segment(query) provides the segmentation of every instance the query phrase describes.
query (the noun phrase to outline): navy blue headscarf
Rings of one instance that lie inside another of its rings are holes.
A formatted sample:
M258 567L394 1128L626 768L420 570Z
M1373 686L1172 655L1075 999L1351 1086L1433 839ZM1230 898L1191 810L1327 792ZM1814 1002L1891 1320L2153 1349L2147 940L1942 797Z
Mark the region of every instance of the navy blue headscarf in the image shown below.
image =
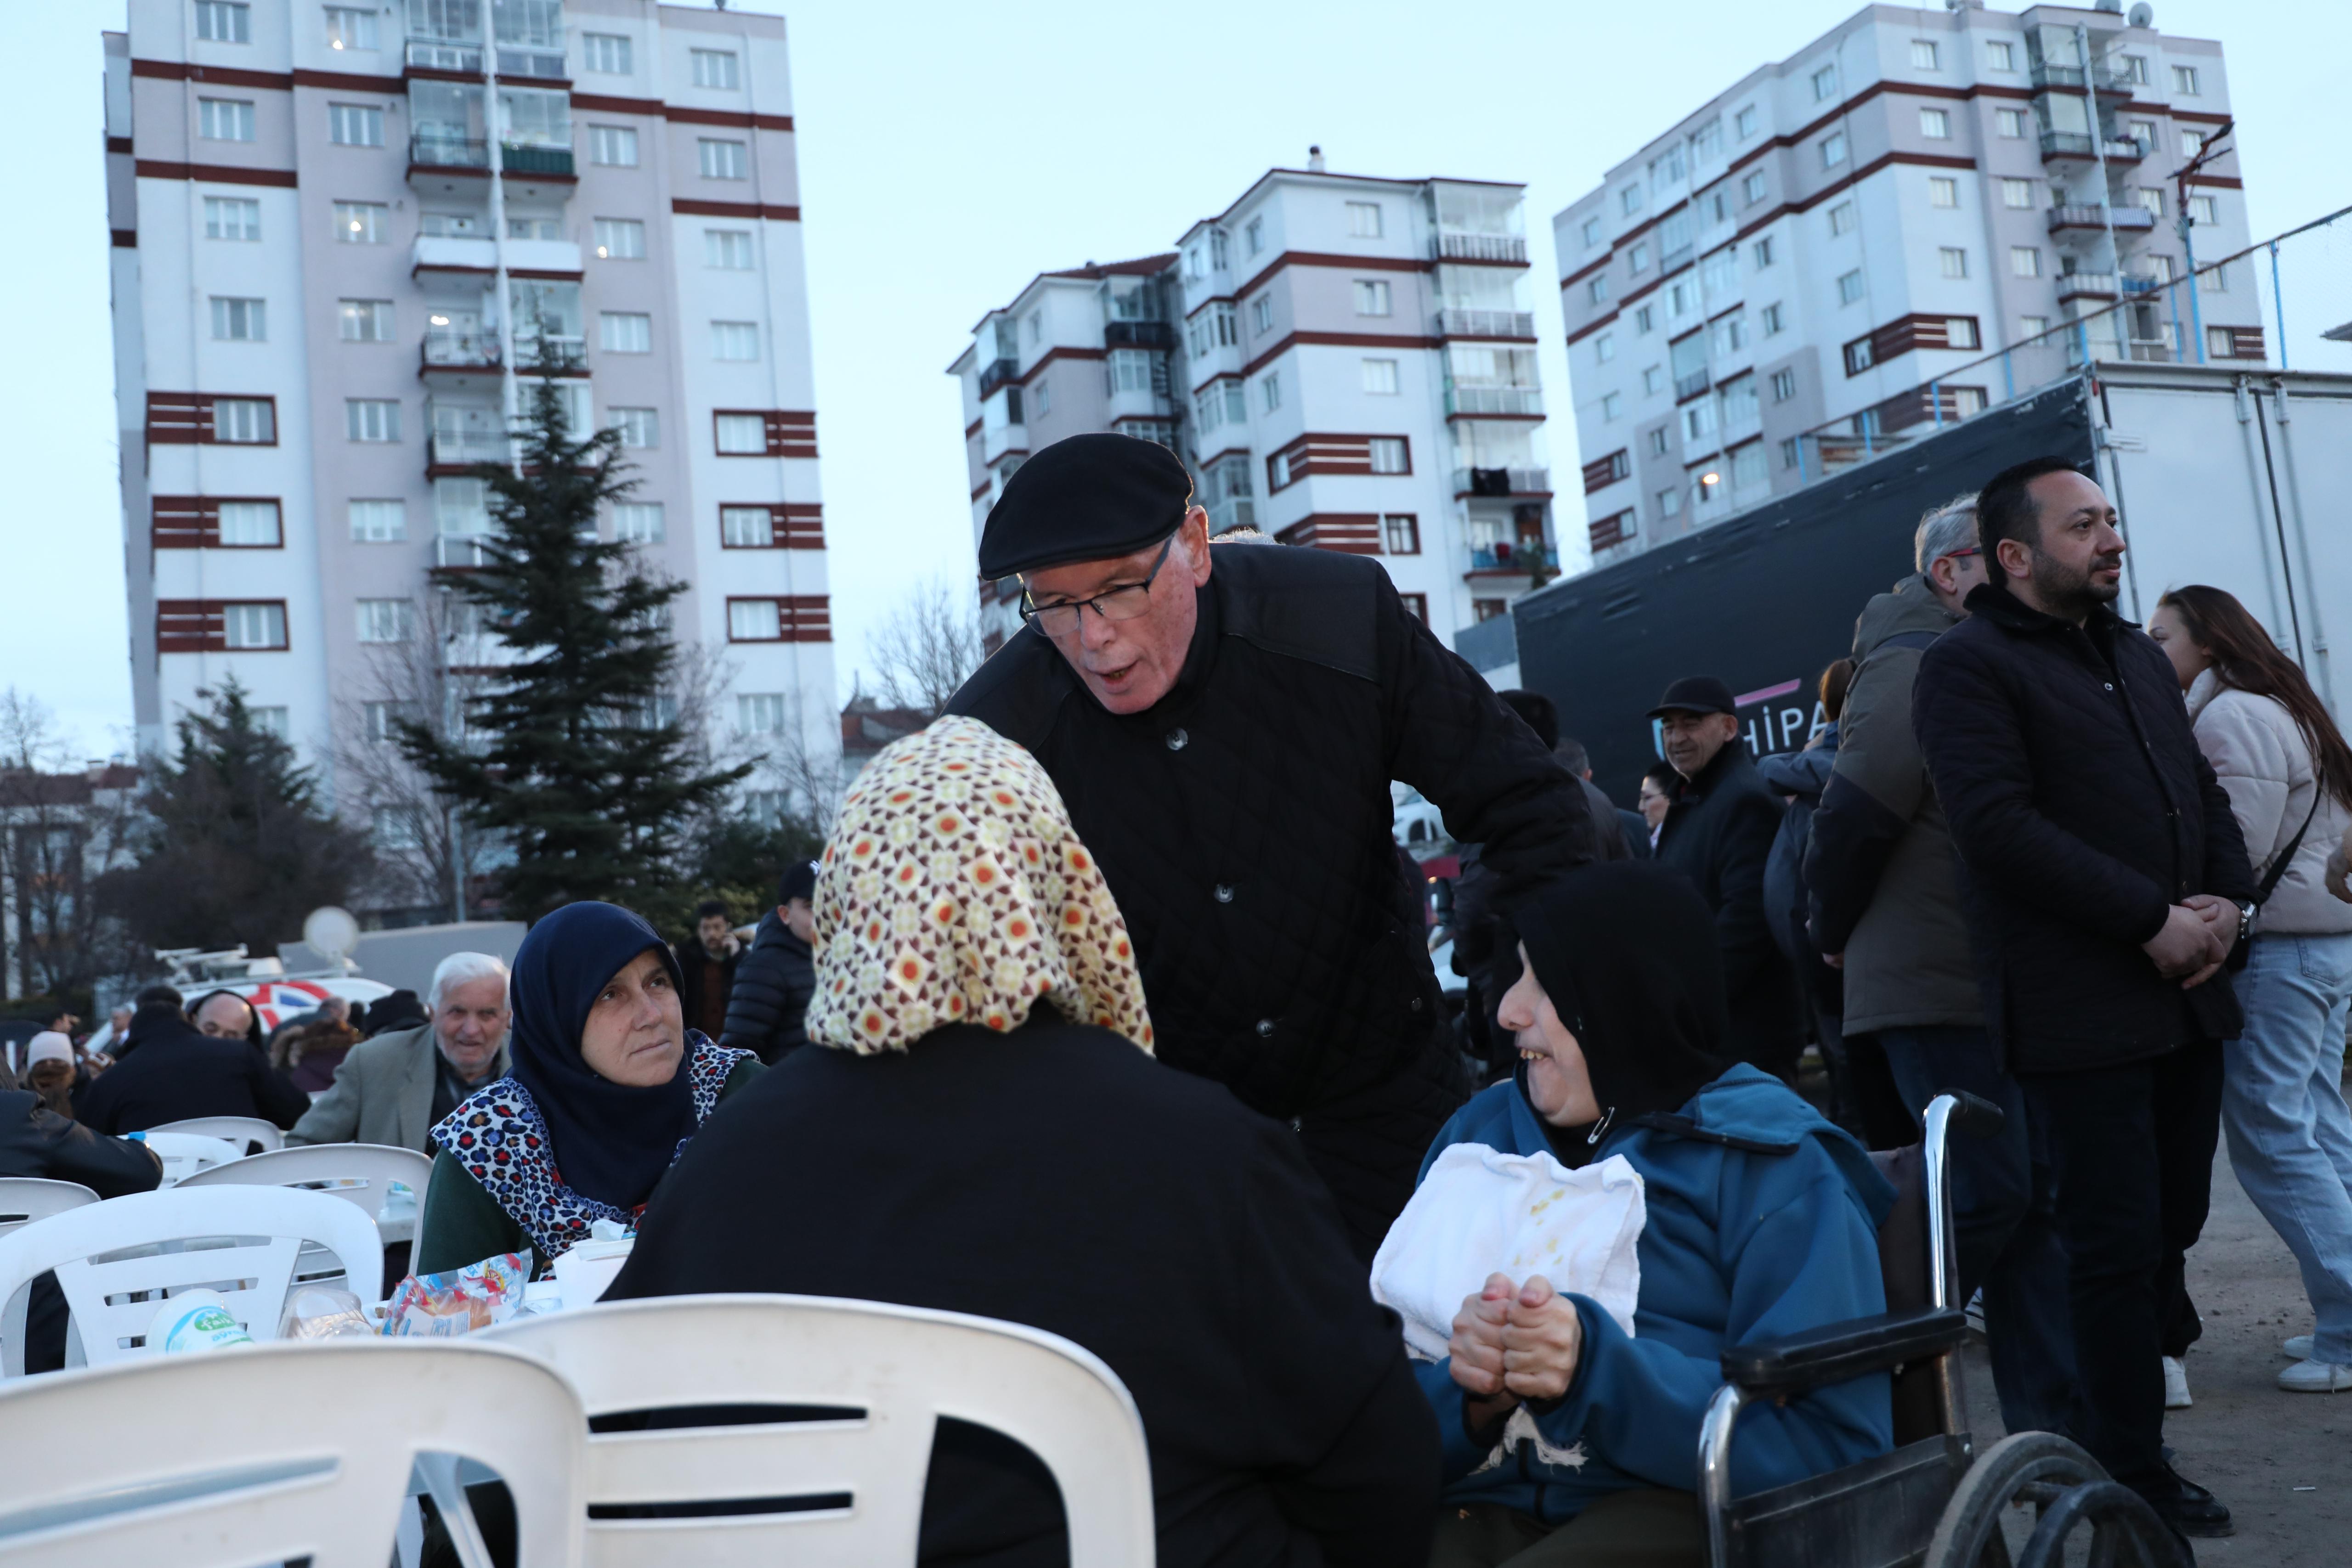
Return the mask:
M528 1092L547 1125L556 1166L563 1184L581 1196L625 1209L643 1204L676 1156L679 1144L696 1131L689 1068L690 1041L673 1078L664 1085L638 1088L614 1083L594 1073L580 1053L583 1027L596 997L620 971L648 948L659 953L675 987L684 985L674 954L650 925L636 913L609 903L580 902L560 908L533 925L520 946L511 974L510 1074Z

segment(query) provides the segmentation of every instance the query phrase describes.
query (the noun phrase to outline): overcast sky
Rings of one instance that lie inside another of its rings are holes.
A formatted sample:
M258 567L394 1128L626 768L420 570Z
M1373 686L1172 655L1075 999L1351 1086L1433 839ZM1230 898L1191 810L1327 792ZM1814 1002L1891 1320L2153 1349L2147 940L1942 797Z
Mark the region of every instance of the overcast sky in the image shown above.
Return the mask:
M973 572L960 405L947 366L981 313L1006 302L1036 271L1163 250L1195 219L1222 210L1269 165L1297 165L1320 142L1335 172L1526 181L1532 296L1554 413L1568 407L1549 218L1634 148L1762 62L1784 57L1857 9L1851 0L1684 0L1671 7L1584 3L1432 7L1423 0L1191 0L1180 9L1040 0L1016 7L960 0L738 0L790 19L839 686L869 662L867 635L910 589L932 578L966 585ZM0 79L20 151L0 185L18 238L0 249L0 289L19 303L0 401L16 498L5 514L8 612L0 617L0 678L47 701L89 758L128 747L131 714L102 179L100 32L123 26L123 0L16 0ZM2157 0L2158 27L2225 43L2254 235L2262 237L2352 203L2340 109L2347 26L2341 0ZM2288 311L2352 319L2352 235L2332 251L2331 296L2288 282ZM1556 416L1547 434L1555 471L1574 473L1573 425ZM1563 493L1556 522L1573 549L1583 535L1577 499Z

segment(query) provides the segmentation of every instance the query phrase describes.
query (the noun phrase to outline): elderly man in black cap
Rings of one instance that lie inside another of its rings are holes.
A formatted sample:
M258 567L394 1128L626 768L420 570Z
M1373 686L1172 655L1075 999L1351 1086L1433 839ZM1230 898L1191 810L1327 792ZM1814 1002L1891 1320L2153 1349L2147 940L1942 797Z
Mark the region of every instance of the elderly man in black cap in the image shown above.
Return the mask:
M1771 936L1764 907L1764 870L1784 809L1761 779L1741 737L1732 692L1719 678L1691 675L1673 682L1649 716L1659 721L1664 758L1678 776L1657 841L1656 858L1687 874L1714 911L1732 1026L1726 1042L1731 1055L1793 1082L1804 1037L1794 973Z
M814 990L813 898L817 868L814 862L798 862L787 867L780 879L776 905L761 919L751 948L738 967L719 1042L726 1048L753 1051L769 1066L805 1043L804 1015Z
M1405 607L1377 561L1310 549L1212 547L1185 468L1165 447L1120 434L1076 435L1040 450L1010 482L986 523L979 562L984 577L1023 577L1024 625L953 698L948 711L977 717L1038 757L1099 862L1135 938L1162 1059L1225 1083L1247 1105L1294 1124L1366 1258L1411 1194L1423 1154L1465 1091L1423 931L1400 922L1405 896L1391 837L1391 779L1406 781L1440 807L1453 838L1480 843L1506 894L1592 858L1585 796L1525 724Z

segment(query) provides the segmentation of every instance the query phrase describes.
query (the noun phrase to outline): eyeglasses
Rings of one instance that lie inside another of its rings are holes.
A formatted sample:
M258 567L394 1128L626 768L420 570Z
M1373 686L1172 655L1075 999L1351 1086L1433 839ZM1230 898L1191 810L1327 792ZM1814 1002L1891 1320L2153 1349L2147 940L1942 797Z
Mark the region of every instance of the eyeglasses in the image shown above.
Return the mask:
M1019 612L1024 621L1035 622L1049 638L1066 636L1078 629L1081 610L1091 608L1104 622L1125 622L1139 618L1148 611L1150 588L1171 554L1174 535L1171 533L1142 582L1110 589L1091 598L1039 606L1030 600L1025 590Z

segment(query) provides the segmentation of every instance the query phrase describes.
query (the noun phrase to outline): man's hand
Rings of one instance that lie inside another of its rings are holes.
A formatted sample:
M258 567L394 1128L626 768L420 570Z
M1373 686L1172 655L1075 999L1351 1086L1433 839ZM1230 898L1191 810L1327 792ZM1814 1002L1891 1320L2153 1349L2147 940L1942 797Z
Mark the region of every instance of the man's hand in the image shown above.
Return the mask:
M2235 944L2242 913L2239 904L2215 894L2191 894L2184 901L2187 906L2197 911L2207 923L2218 945L2218 952L2207 962L2182 981L2182 989L2188 989L2203 983L2219 972Z
M1478 1296L1466 1297L1454 1322L1448 1351L1451 1376L1465 1391L1465 1425L1474 1434L1504 1416L1519 1402L1505 1386L1505 1353L1503 1338L1517 1287L1505 1274L1491 1274Z
M1825 953L1821 956L1824 964L1835 970L1842 970L1843 966L1843 956L1842 951L1837 953Z
M1506 1389L1523 1399L1555 1399L1564 1396L1574 1377L1581 1348L1581 1319L1572 1301L1558 1294L1545 1276L1531 1276L1507 1306L1507 1323L1502 1334Z
M2218 966L2227 948L2219 948L2209 915L2185 904L2170 906L2164 927L2142 947L2166 978L2183 978L2210 966Z

